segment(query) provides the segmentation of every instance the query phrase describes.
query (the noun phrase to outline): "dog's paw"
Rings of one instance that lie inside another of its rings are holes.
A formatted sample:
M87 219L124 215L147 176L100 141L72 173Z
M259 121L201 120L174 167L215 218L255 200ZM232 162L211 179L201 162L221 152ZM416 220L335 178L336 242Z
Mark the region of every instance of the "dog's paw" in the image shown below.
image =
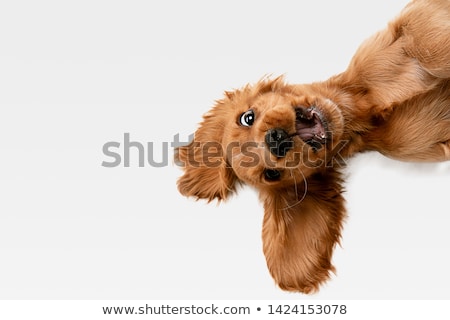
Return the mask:
M443 150L444 160L446 161L450 160L450 140L448 140L446 141L441 143L441 147Z

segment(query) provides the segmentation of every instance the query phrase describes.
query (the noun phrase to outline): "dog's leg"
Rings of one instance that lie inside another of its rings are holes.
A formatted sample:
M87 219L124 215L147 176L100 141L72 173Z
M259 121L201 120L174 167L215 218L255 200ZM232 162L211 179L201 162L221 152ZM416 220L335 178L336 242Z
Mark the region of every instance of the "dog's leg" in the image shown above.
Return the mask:
M443 161L447 161L450 160L450 140L444 142L440 144L439 143L439 147L443 150Z
M375 150L389 157L405 161L433 162L450 160L450 82L446 81L434 90L415 97L396 107L384 122L379 127L365 135L364 139L369 150Z
M450 78L450 37L449 33L450 9L450 1L446 0L428 1L427 0L412 1L398 18L389 24L388 28L374 35L362 44L354 56L347 70L341 74L331 79L330 83L339 86L353 97L358 108L361 112L383 117L400 104L418 95L434 89L444 80Z
M449 161L450 159L450 140L448 140L437 144L433 146L431 151L429 155L431 159L431 161ZM435 157L434 159L432 158Z
M447 141L440 146L442 146L444 150L445 160L450 160L450 140Z
M410 153L400 153L395 151L391 151L381 150L380 152L386 156L394 159L403 161L412 162L437 162L450 161L450 140L446 141L440 142L430 145L430 147L419 151L410 150Z

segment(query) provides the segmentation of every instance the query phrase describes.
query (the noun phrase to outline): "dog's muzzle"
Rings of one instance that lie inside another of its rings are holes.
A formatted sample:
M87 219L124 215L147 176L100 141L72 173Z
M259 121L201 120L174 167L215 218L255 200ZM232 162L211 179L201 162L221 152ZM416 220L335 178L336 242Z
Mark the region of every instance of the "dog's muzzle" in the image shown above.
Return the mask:
M276 128L268 130L265 136L265 141L269 149L272 154L278 157L285 157L287 152L293 148L293 142L291 138L286 131L280 128Z

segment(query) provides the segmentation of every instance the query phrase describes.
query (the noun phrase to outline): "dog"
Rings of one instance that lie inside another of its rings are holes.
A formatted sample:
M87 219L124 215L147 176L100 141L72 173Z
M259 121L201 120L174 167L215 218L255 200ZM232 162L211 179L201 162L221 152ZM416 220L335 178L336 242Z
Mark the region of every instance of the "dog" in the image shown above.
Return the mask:
M342 171L347 159L360 152L375 151L398 160L430 162L450 160L450 0L412 0L387 27L364 42L354 55L345 71L324 81L308 84L287 84L282 76L274 79L263 78L254 85L248 85L233 91L226 91L224 95L204 117L193 139L188 145L177 148L174 154L176 163L184 168L184 174L178 179L178 188L181 194L207 200L226 200L242 183L256 188L264 207L264 213L262 233L264 253L268 268L277 285L283 290L306 293L315 293L335 270L331 261L333 250L339 242L346 215Z

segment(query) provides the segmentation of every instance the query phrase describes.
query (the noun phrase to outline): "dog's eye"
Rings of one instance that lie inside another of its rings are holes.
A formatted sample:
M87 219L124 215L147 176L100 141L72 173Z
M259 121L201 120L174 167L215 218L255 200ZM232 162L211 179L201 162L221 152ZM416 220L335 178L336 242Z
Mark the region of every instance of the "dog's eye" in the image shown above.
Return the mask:
M276 181L280 179L281 178L281 174L280 171L272 169L266 169L264 173L264 176L267 181Z
M240 124L244 126L252 126L255 119L255 115L253 110L248 110L240 116L239 121Z

